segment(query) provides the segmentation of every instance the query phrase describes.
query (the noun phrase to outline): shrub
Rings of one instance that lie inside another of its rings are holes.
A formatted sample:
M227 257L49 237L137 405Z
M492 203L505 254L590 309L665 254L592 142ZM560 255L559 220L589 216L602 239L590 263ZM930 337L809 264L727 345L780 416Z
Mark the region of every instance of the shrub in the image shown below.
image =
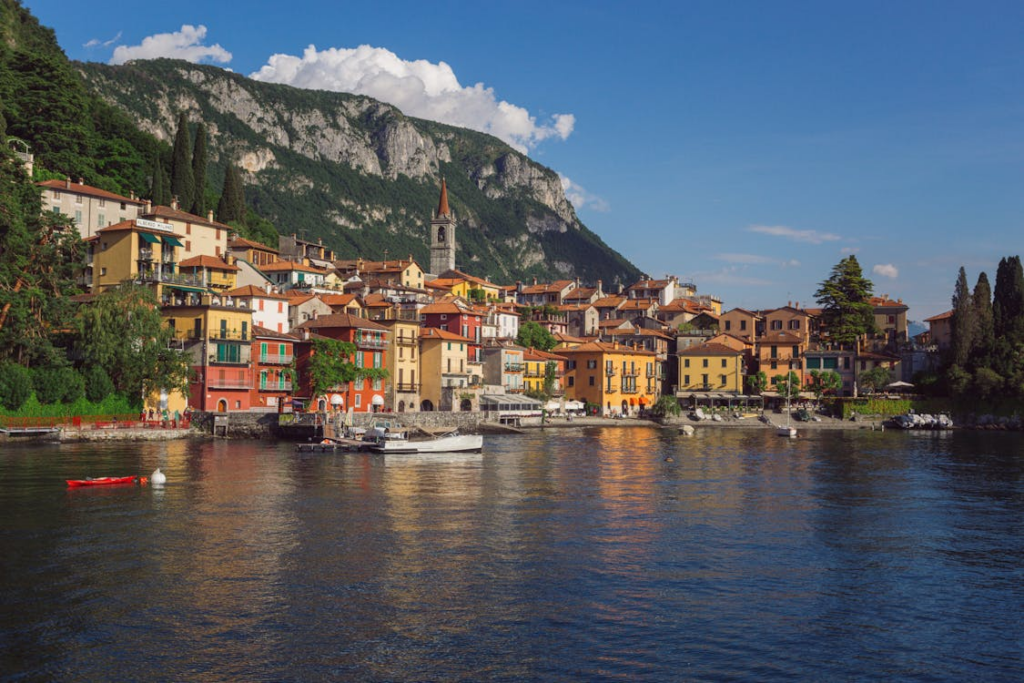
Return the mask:
M63 378L60 368L48 367L34 369L31 374L33 387L35 391L36 397L40 404L53 404L61 402L64 394Z
M63 393L61 398L61 402L68 404L74 403L85 395L85 381L81 374L70 368L61 368L59 374L63 388Z
M92 366L84 372L85 394L89 401L93 403L100 403L115 390L113 383L104 369L99 366Z
M32 378L28 369L15 363L7 362L0 365L0 403L6 410L16 411L27 401L32 392Z

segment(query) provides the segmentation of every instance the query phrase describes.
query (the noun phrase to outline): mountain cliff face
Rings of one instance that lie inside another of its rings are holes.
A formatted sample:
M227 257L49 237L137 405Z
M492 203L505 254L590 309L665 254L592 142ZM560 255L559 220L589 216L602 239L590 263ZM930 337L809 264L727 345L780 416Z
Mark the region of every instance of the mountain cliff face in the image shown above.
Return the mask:
M191 121L206 123L209 139L211 185L217 190L229 162L244 170L247 200L283 234L296 233L310 239L321 238L344 258L359 255L373 258L413 256L429 264L427 236L442 177L447 179L451 204L457 220L458 268L502 283L534 276L544 279L578 277L585 281L632 282L641 273L581 223L566 198L556 173L534 162L492 136L405 116L396 108L367 97L307 90L254 81L218 68L167 60L152 60L115 67L90 63L76 65L90 91L131 115L141 129L164 141L172 142L179 111L186 111Z

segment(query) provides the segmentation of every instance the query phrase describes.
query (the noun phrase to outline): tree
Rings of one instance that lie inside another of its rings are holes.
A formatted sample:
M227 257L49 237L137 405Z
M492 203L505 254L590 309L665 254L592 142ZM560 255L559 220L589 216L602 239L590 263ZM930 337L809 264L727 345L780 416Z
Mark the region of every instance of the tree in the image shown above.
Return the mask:
M682 413L682 409L677 398L671 395L662 395L651 409L651 413L654 417L659 418L670 416L677 417Z
M190 209L191 213L205 217L207 212L206 197L206 174L208 159L205 123L198 123L192 157L192 171L194 180L195 192Z
M833 394L837 393L842 389L843 383L841 376L836 372L832 370L818 371L820 370L810 370L811 381L808 384L818 400L826 393Z
M236 222L245 224L246 216L246 209L244 199L244 192L242 180L239 171L232 165L228 165L226 171L220 199L217 208L217 220L225 223Z
M93 403L98 403L102 401L115 390L114 386L108 375L101 367L94 365L87 368L84 372L86 398Z
M0 366L0 406L10 411L17 411L28 400L32 393L32 378L27 368L12 362L2 362Z
M996 372L986 367L980 367L975 370L972 380L972 386L975 393L982 398L990 398L1000 394L1003 386L1003 378Z
M94 365L103 369L113 383L116 390L133 399L164 389L186 390L191 369L188 353L170 348L169 343L173 336L173 330L163 325L157 301L153 290L133 283L123 283L117 287L102 293L91 303L81 305L76 316L77 337L76 345L86 367Z
M755 395L759 395L766 391L768 384L768 379L766 374L763 370L747 376L745 382L748 389Z
M858 378L858 382L861 388L865 389L869 393L873 393L885 388L889 384L893 381L892 372L887 368L883 366L877 366L863 373Z
M875 332L874 309L870 302L873 286L870 280L863 277L861 268L855 256L851 254L833 267L829 279L821 283L818 290L815 294L816 300L823 308L822 317L828 338L831 342L842 345L854 344L860 337Z
M192 145L187 114L183 111L179 114L178 127L173 148L171 163L171 194L177 197L180 209L187 210L192 207L196 190L192 166Z
M977 366L988 367L995 342L993 312L991 297L991 289L986 272L981 272L979 276L972 295L976 328L975 349L974 353Z
M799 376L795 372L791 371L785 375L775 375L772 379L772 384L781 397L791 399L796 398L799 394L801 388Z
M553 393L557 374L557 363L553 361L548 361L545 365L545 371L543 385L543 391L546 397L550 397Z
M166 175L160 160L159 155L154 155L151 173L151 188L150 197L153 203L158 205L165 204L164 199L164 195L168 192L164 181Z
M388 376L387 370L379 368L357 368L353 361L356 348L354 343L333 339L314 339L308 369L314 396L322 395L333 389L363 378L382 379Z
M1024 273L1019 256L1002 258L997 269L993 306L993 321L995 337L1006 339L1010 342L1024 341Z
M538 323L531 321L526 321L520 325L517 337L517 342L520 346L539 349L545 351L549 351L555 347L557 341L551 333L544 327Z
M953 310L951 319L952 353L952 362L966 369L971 361L977 334L976 313L964 268L961 266L952 299Z

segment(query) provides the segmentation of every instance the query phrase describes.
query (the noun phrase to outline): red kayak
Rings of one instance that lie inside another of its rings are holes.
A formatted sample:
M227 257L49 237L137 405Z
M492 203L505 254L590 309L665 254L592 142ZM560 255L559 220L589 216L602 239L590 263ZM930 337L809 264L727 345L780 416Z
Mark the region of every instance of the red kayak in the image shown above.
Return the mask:
M134 483L137 478L135 475L124 477L111 477L89 478L81 480L66 480L68 487L80 487L125 484Z

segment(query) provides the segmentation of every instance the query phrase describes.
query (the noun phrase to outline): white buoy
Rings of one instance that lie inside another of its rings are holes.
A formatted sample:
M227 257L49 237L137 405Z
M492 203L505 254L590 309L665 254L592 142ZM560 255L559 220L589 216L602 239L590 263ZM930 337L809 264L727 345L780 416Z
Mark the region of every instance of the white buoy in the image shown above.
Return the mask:
M155 485L161 485L165 484L167 479L165 474L158 467L150 476L150 482Z

